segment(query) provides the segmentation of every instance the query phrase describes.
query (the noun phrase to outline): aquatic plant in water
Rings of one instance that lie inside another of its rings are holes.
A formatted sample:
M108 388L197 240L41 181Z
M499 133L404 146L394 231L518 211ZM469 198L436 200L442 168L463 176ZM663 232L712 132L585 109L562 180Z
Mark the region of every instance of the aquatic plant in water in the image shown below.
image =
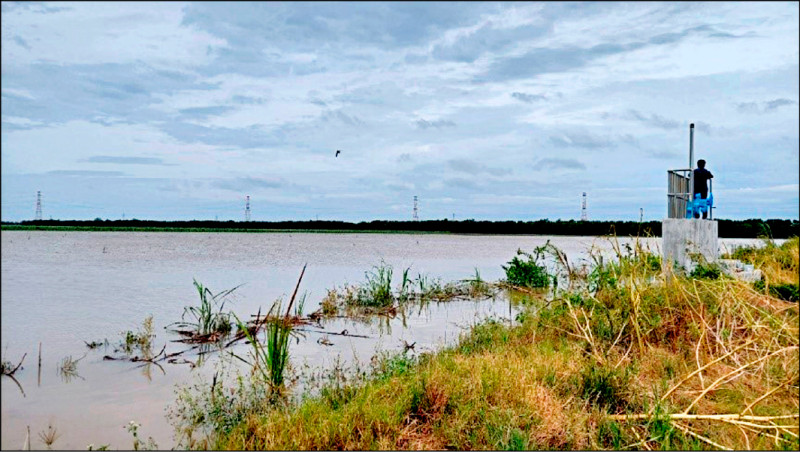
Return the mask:
M50 424L49 423L47 430L40 431L38 435L41 441L46 445L47 449L51 449L52 444L58 439L61 435L57 433L57 429Z
M146 442L142 441L139 437L138 430L141 425L132 420L131 420L125 428L133 435L133 450L158 450L158 446L152 437L148 437L148 439Z
M209 288L193 279L193 283L198 293L200 300L199 306L189 306L184 308L184 312L181 317L181 321L170 324L169 326L186 327L191 328L191 332L196 336L207 336L217 333L216 338L220 338L231 331L230 312L225 312L224 308L230 294L232 294L239 286L214 294ZM191 320L186 320L186 315L190 316Z
M76 377L83 378L77 372L77 363L87 356L84 354L81 358L73 359L71 355L64 358L61 361L58 368L60 376L67 382Z
M234 315L238 328L247 338L252 348L253 363L251 363L254 372L258 372L261 376L263 381L269 384L272 396L279 396L284 386L284 375L288 364L289 354L289 340L293 333L293 319L302 315L305 296L301 297L295 307L294 317L290 314L306 267L304 266L297 283L294 293L290 299L285 314L281 315L282 305L280 298L275 301L264 319L256 319L256 328L252 330ZM263 326L266 338L266 346L257 340L258 329ZM240 360L247 361L237 356Z
M366 282L360 289L356 301L360 306L383 308L392 306L394 301L394 297L391 286L393 271L393 267L382 262L381 264L374 267L372 271L365 272Z
M153 316L151 314L143 320L142 328L135 332L129 330L122 333L123 339L120 345L120 350L127 354L130 355L137 349L141 352L143 358L148 359L152 357L152 339L155 337L153 323Z
M506 278L508 283L516 286L535 288L545 288L549 287L552 279L544 265L540 265L539 261L542 259L546 245L535 249L533 254L528 253L518 249L517 254L506 266L502 266L506 273ZM523 256L528 259L519 259Z

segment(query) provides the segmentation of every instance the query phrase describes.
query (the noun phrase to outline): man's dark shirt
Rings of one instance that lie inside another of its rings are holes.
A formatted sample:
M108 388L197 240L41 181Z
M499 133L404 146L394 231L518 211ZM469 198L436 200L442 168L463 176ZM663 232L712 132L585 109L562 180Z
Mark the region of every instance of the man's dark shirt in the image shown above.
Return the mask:
M694 170L694 193L700 193L704 199L707 198L708 188L707 181L714 177L709 171L704 168L698 168Z

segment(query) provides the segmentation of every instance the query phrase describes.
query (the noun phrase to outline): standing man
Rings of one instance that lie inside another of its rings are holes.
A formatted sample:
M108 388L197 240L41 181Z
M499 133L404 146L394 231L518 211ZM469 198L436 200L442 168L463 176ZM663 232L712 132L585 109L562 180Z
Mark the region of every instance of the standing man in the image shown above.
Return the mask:
M695 196L698 196L703 199L708 199L708 185L707 183L709 179L713 178L713 176L709 171L705 169L706 160L700 159L697 163L698 168L694 170L694 192ZM702 214L703 219L707 219L707 209ZM699 214L695 213L695 218L699 218Z

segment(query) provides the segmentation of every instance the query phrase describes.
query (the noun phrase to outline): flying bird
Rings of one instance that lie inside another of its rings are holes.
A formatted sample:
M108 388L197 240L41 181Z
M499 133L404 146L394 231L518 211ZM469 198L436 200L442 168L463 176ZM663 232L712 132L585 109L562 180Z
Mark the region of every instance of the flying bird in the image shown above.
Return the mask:
M335 156L335 157L339 157L338 156L341 152L341 150L337 150Z

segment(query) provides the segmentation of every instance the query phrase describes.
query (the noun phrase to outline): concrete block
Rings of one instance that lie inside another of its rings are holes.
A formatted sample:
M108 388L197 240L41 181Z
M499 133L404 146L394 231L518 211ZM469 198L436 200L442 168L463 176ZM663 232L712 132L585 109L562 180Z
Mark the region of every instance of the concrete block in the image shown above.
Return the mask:
M732 259L719 259L718 262L723 270L726 274L740 280L747 282L754 282L762 279L762 273L760 269L754 269L753 264L746 264L738 260Z
M718 257L718 222L713 220L693 219L663 219L662 224L662 262L666 265L674 261L684 269L690 269L693 255L700 255L708 262L715 262Z

